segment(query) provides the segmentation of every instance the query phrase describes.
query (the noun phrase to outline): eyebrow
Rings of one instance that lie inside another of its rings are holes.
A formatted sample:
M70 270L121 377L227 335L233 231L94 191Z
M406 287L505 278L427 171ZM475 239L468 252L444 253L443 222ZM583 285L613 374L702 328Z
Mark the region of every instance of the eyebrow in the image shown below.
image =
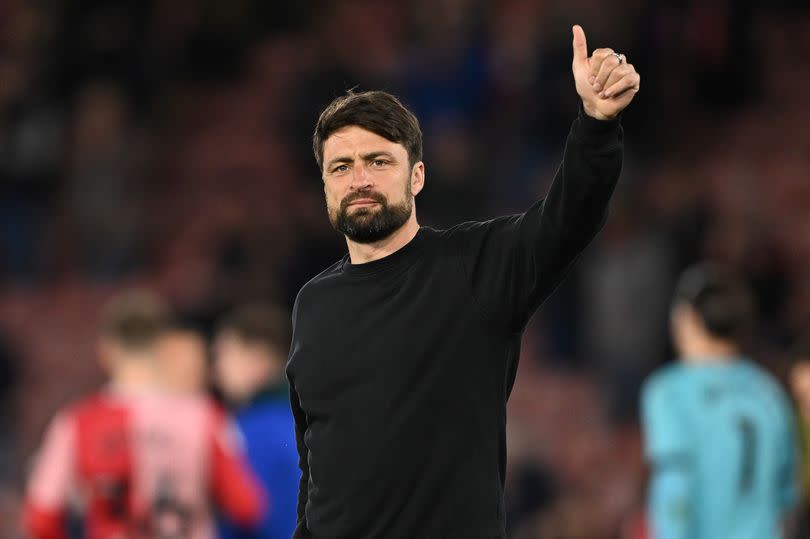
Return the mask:
M368 153L359 156L365 161L371 161L380 157L385 157L391 160L395 160L394 156L390 152L384 151L376 151ZM327 164L325 168L329 170L334 167L334 165L341 163L351 163L355 160L349 156L342 156L331 159Z

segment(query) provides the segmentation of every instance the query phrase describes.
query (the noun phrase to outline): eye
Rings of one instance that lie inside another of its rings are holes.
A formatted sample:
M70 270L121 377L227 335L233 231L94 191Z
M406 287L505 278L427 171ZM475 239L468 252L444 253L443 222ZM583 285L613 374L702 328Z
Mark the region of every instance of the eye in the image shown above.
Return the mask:
M344 164L340 165L336 166L338 167L333 168L331 172L334 173L340 173L345 172L349 170L348 166Z
M372 167L373 166L378 168L386 165L390 163L386 160L382 159L376 159L371 162Z

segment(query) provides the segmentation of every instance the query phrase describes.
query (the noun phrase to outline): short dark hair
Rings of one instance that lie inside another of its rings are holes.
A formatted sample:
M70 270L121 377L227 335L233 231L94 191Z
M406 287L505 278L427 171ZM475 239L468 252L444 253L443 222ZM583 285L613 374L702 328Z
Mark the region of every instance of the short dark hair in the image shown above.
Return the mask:
M280 307L264 304L250 304L238 307L222 317L217 326L217 334L220 335L225 332L233 332L241 339L247 342L261 344L285 354L289 349L291 337L291 323L289 313Z
M743 279L717 266L710 264L700 264L689 268L682 273L675 292L674 303L687 303L695 309L707 330L714 337L728 339L740 339L749 328L754 316L754 306L751 294Z
M356 93L350 89L346 94L335 99L322 111L316 125L313 137L313 151L319 167L323 170L323 151L325 142L335 131L348 126L358 126L374 133L392 142L399 143L406 148L411 166L422 160L422 135L418 120L412 112L405 107L397 97L384 91L369 91Z
M168 328L170 321L169 309L160 296L151 292L140 290L134 290L122 293L108 301L103 310L101 320L101 335L111 339L130 350L140 350L150 347Z
M794 363L799 362L810 362L810 333L804 333L796 337L792 345L789 349L789 360Z

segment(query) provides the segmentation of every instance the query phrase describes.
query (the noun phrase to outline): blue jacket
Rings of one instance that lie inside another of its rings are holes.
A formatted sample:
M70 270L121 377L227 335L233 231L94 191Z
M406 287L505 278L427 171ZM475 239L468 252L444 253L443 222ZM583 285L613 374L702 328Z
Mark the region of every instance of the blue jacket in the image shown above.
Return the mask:
M249 463L264 488L268 498L269 511L260 528L250 532L239 529L227 522L220 522L219 530L221 539L245 539L250 538L273 539L289 539L294 532L297 516L296 509L300 474L293 419L290 407L287 384L283 384L262 392L244 407L235 411L235 420L244 437L246 451Z

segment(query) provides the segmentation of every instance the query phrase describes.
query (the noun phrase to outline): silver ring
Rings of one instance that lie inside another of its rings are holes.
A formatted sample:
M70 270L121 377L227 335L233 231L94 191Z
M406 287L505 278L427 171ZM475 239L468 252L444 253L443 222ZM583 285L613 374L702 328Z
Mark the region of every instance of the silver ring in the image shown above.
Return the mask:
M625 61L625 55L620 53L615 52L611 53L618 59L620 65L624 63Z

